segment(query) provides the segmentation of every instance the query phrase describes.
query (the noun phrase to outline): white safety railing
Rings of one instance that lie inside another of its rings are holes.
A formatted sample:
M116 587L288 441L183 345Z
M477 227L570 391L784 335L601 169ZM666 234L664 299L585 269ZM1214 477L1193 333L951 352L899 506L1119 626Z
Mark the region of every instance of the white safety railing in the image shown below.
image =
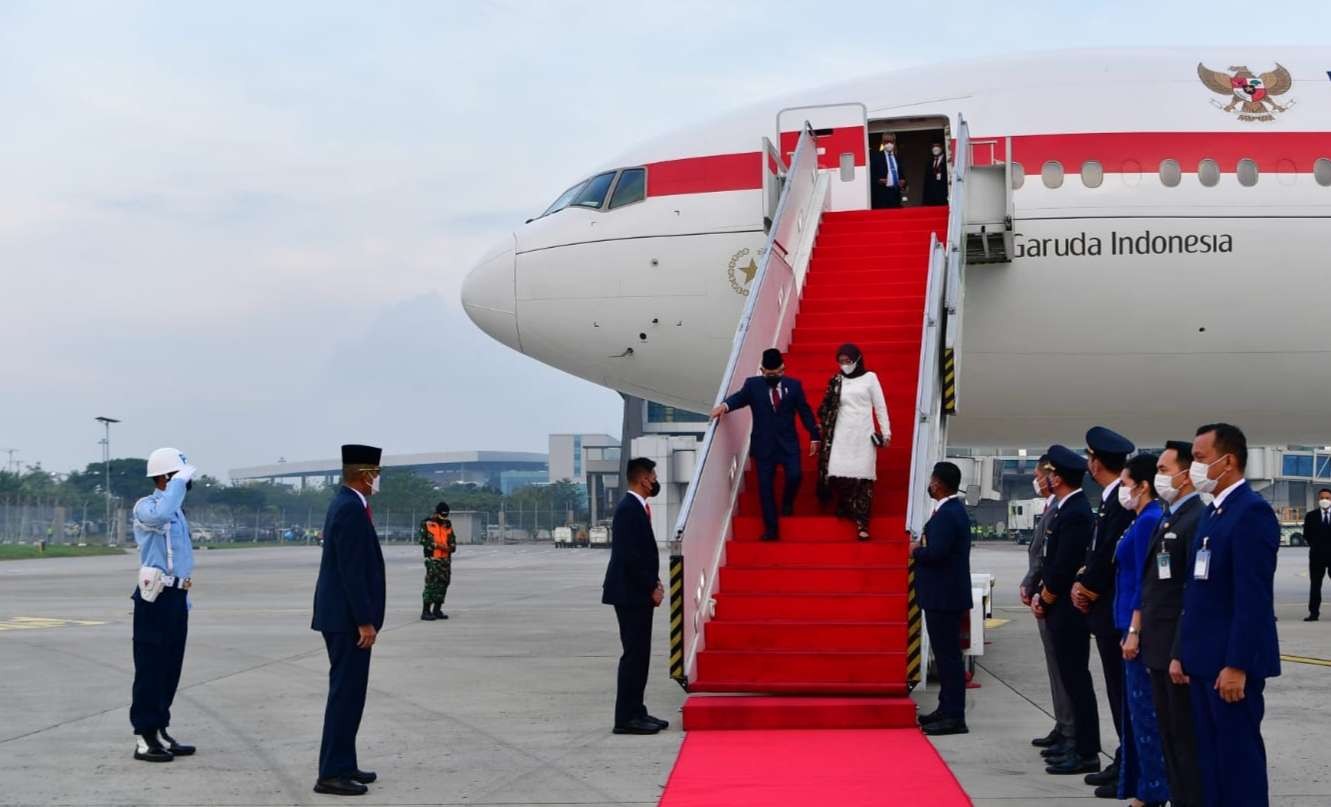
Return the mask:
M968 125L963 117L959 115L957 131L957 159L950 181L949 204L949 220L947 238L947 271L945 297L946 316L946 331L944 337L944 346L953 352L954 391L958 401L960 392L960 368L961 358L960 345L964 291L963 265L965 256L967 197L967 182L970 172L972 156Z
M737 329L731 352L716 399L718 405L759 369L762 351L774 347L784 350L788 346L798 307L801 286L821 216L828 204L829 184L825 175L820 175L812 129L806 124L796 147L772 223L765 251ZM696 469L682 505L676 527L677 552L684 556L684 622L685 676L691 681L696 675L696 659L704 644L703 627L712 615L712 598L748 460L751 415L745 408L710 424L700 447Z

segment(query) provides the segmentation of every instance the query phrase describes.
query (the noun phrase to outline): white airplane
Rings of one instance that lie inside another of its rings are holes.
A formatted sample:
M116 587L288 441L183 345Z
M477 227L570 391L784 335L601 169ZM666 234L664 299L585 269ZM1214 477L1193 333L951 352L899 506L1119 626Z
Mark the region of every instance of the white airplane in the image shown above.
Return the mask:
M519 227L469 273L461 295L470 318L494 339L550 365L628 394L703 413L712 406L765 235L764 136L790 153L805 120L818 130L821 166L837 173L832 210L868 208L867 151L881 132L894 132L907 178L922 172L931 140L948 144L961 115L969 125L974 163L1012 161L1015 239L1011 262L967 269L959 412L949 426L950 445L1017 446L1078 439L1093 422L1119 426L1144 445L1189 436L1200 421L1223 419L1241 425L1256 444L1327 443L1331 426L1331 48L1242 47L1211 49L1114 49L1062 52L903 70L793 95L641 145L571 186L543 213Z

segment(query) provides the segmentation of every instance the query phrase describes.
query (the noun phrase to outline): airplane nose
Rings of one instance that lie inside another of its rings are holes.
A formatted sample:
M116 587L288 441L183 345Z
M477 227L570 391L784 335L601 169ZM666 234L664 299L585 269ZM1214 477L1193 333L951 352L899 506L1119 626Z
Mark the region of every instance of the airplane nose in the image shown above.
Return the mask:
M516 320L515 291L515 269L516 261L514 239L510 236L478 262L464 280L461 297L464 309L475 325L494 339L513 349L522 351Z

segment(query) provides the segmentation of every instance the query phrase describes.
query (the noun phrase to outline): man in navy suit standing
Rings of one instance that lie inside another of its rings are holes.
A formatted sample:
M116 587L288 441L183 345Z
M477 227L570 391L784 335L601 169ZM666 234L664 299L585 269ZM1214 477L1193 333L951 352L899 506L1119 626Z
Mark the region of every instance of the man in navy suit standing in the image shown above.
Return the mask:
M649 670L652 626L654 611L663 602L664 590L659 577L659 552L651 523L651 507L648 500L660 493L654 462L646 458L633 458L627 465L627 492L616 509L612 522L611 554L603 586L602 603L614 605L623 651L618 667L617 688L613 734L653 735L668 727L668 722L651 716L643 701Z
M940 681L939 703L936 711L919 719L925 735L968 734L965 718L965 676L961 642L961 623L966 613L973 607L969 559L971 540L970 520L964 504L964 494L959 493L961 474L959 467L951 462L939 462L934 467L928 489L929 496L937 502L936 510L925 526L923 540L911 541L911 554L915 562L915 584L918 602L925 613L925 622Z
M1280 534L1279 522L1270 505L1244 481L1248 449L1245 436L1237 427L1224 423L1201 426L1193 444L1190 477L1197 491L1215 496L1202 516L1191 542L1190 565L1177 643L1180 665L1171 665L1171 678L1191 686L1198 761L1207 805L1222 807L1258 807L1269 804L1266 754L1261 734L1265 680L1281 673L1273 600L1273 584Z
M321 565L315 591L312 629L322 632L330 661L329 688L320 753L318 778L314 788L317 793L348 796L365 794L378 775L359 769L355 745L366 699L371 652L385 618L386 590L384 561L368 500L379 488L381 449L362 445L346 445L342 447L343 485L329 506L323 532Z
M775 480L777 467L784 467L785 483L781 513L788 516L792 514L802 477L801 460L795 422L797 414L811 438L810 456L816 455L821 436L816 419L799 380L784 377L784 360L780 351L774 348L763 352L760 375L748 378L737 392L712 411L712 417L716 418L745 407L750 408L752 415L750 454L754 460L764 523L763 540L777 540L779 536L778 512L775 495Z

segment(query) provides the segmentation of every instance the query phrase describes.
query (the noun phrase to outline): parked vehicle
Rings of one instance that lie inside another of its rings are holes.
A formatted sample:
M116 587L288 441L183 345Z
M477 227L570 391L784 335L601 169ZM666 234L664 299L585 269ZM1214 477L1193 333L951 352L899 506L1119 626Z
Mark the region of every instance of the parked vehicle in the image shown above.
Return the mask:
M609 529L603 525L597 527L593 527L588 531L589 539L589 546L607 548L611 545Z

